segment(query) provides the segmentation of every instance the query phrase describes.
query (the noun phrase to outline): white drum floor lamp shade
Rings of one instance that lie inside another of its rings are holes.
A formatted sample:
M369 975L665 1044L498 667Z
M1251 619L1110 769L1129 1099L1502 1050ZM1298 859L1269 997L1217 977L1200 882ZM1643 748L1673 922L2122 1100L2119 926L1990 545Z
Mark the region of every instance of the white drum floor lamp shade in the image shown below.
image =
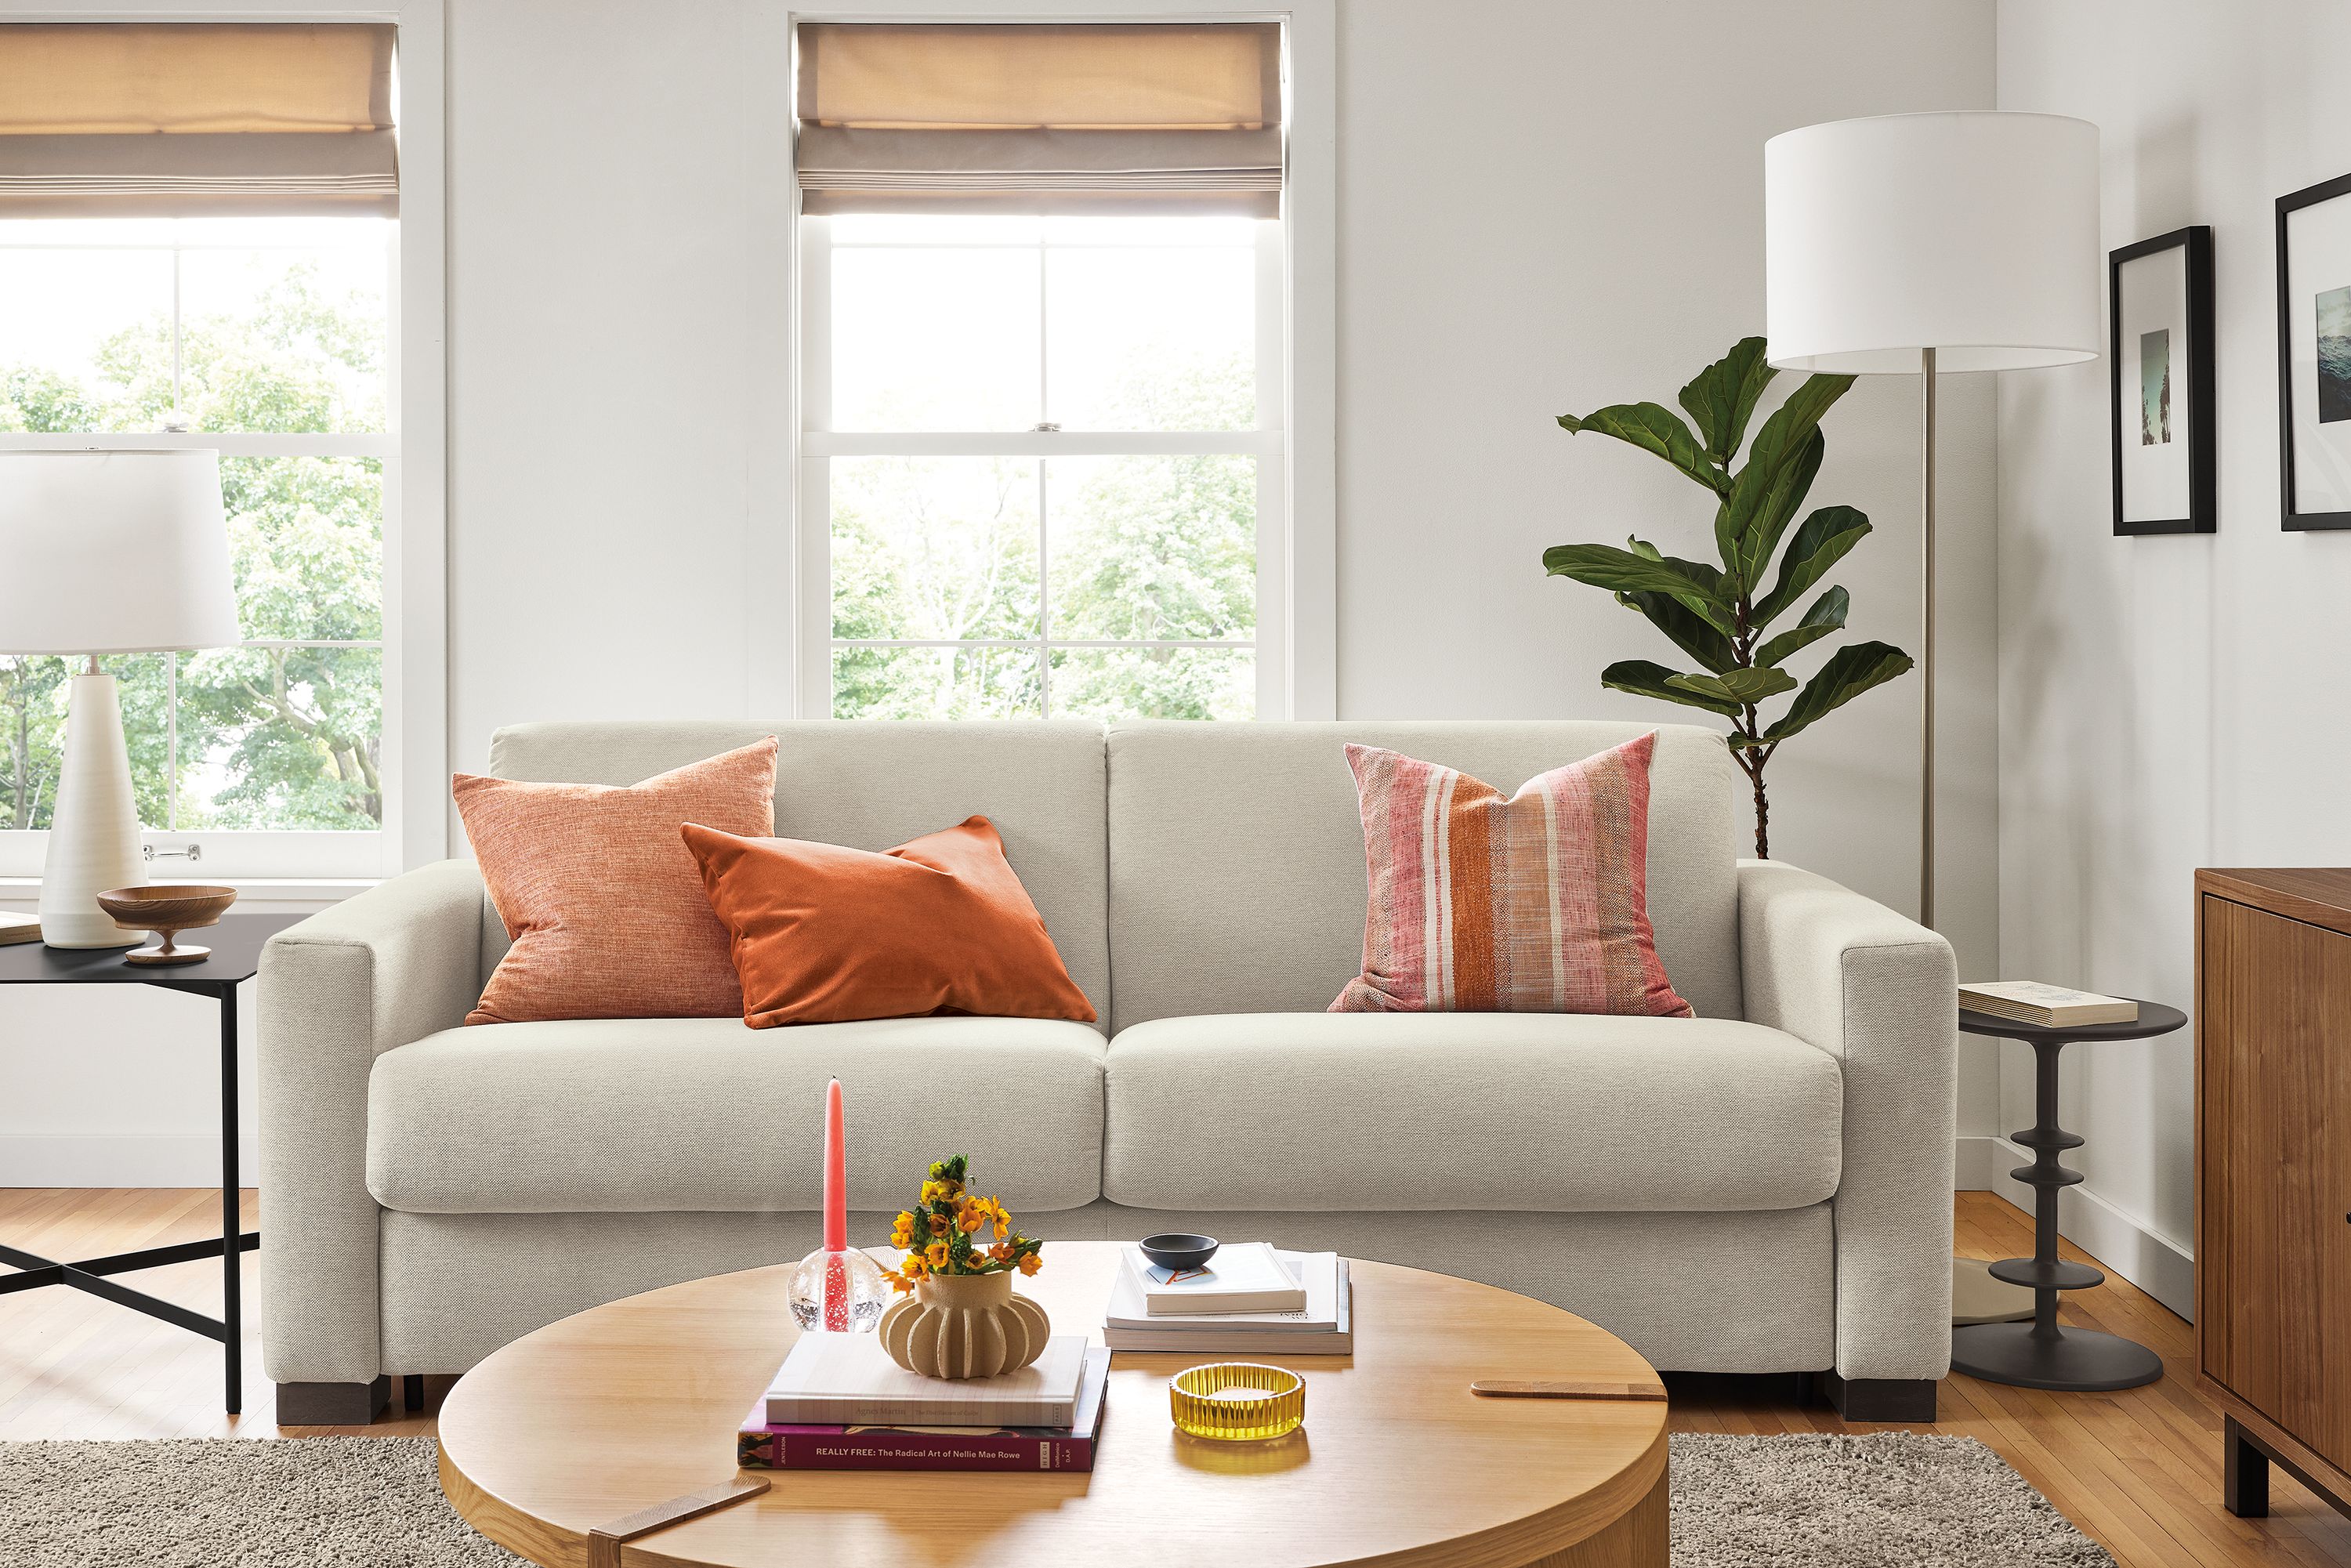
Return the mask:
M223 647L239 640L217 458L212 450L162 451L17 452L0 455L0 653L86 655L89 664L72 682L62 765L52 808L39 904L43 937L51 946L90 947L136 945L141 936L119 930L95 903L96 893L146 881L116 679L97 670L97 655Z
M1767 329L1770 363L1784 369L1853 374L1923 372L1923 554L1921 921L1934 924L1935 379L1939 371L2016 370L2095 360L2101 345L2098 130L2087 120L1998 110L1880 116L1815 125L1773 137L1765 145Z

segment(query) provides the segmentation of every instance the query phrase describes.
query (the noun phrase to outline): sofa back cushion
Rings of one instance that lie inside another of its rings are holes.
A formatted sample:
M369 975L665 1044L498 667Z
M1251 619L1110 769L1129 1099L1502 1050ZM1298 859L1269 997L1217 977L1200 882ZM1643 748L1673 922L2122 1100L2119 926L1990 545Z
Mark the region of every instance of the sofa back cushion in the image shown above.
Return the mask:
M1473 721L1222 725L1136 722L1109 729L1110 933L1113 1030L1158 1018L1218 1013L1322 1011L1360 969L1368 895L1362 820L1344 748L1351 742L1389 748L1510 787L1655 730L1646 858L1648 912L1669 983L1703 1017L1741 1017L1737 933L1740 777L1719 735L1697 727L1595 722Z
M1075 722L811 721L763 724L710 721L549 722L507 727L492 738L490 772L504 779L628 784L771 734L778 736L775 833L879 852L973 814L987 816L1001 837L1007 859L1040 913L1065 967L1105 1024L1111 1014L1103 731L1097 724ZM504 933L486 934L485 973L494 967Z

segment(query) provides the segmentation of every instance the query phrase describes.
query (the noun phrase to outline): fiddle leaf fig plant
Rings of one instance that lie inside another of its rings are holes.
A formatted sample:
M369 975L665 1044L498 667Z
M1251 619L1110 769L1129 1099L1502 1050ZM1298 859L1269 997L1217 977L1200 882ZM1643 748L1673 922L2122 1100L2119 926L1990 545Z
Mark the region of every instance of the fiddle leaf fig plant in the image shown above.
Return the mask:
M1764 338L1745 338L1679 391L1678 402L1689 420L1651 401L1608 407L1585 416L1560 415L1557 423L1571 434L1592 431L1649 451L1713 494L1718 565L1670 557L1635 536L1623 549L1599 544L1554 546L1542 556L1547 571L1611 591L1620 604L1643 615L1700 668L1681 672L1648 660L1617 661L1601 672L1603 686L1705 709L1730 721L1728 745L1754 789L1756 855L1769 857L1766 768L1781 744L1862 694L1910 670L1911 656L1885 642L1860 642L1836 649L1807 681L1783 668L1789 659L1844 630L1850 601L1844 587L1825 587L1785 630L1770 632L1871 530L1865 515L1845 505L1821 507L1796 524L1826 447L1820 421L1856 378L1847 375L1808 374L1748 442L1746 430L1761 395L1778 373L1766 361ZM1791 692L1797 694L1775 717L1766 716L1761 705Z

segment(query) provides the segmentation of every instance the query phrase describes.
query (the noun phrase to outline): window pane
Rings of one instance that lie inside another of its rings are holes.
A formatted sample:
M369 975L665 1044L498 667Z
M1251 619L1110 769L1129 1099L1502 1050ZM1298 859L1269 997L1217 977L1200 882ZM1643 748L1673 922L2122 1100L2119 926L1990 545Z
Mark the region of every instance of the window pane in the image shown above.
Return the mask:
M885 648L838 646L833 651L833 716L840 718L919 718L1037 717L1041 712L1038 653L1029 648Z
M1040 421L1039 252L1033 249L835 247L831 259L832 327L831 429L841 431L1028 431Z
M964 245L1037 245L1049 220L1023 214L852 214L830 216L831 236L835 245L959 244Z
M831 459L832 632L835 637L936 640L1033 638L1038 634L1038 470L1032 459L867 457Z
M371 432L385 429L387 318L385 298L387 258L375 224L376 245L327 248L189 249L182 257L183 405L196 430L233 432Z
M68 686L72 667L63 657L0 655L0 829L21 830L48 827L60 763Z
M1055 458L1048 464L1052 637L1073 639L1248 639L1255 632L1257 458L1246 455Z
M46 830L51 826L73 675L82 667L82 660L51 655L0 656L0 830ZM117 678L119 701L141 822L150 829L168 826L166 654L103 657L99 667Z
M22 432L110 432L157 430L172 402L171 361L172 260L169 251L38 249L0 249L0 430Z
M1049 418L1069 430L1253 429L1257 423L1255 380L1255 256L1253 249L1110 246L1050 250L1047 264Z
M1255 654L1253 649L1056 649L1051 654L1051 708L1055 717L1207 719L1248 719L1256 713Z
M181 655L178 675L180 761L178 829L372 830L381 827L381 653L379 649L242 648Z
M1052 245L1167 246L1253 247L1259 220L1237 216L1157 215L1154 216L1104 216L1053 215L1042 219L1043 238Z
M149 830L171 827L169 755L169 671L172 655L156 653L101 658L100 668L115 675L134 792L141 825Z
M224 458L220 464L244 636L248 639L363 641L381 638L381 460L352 457Z

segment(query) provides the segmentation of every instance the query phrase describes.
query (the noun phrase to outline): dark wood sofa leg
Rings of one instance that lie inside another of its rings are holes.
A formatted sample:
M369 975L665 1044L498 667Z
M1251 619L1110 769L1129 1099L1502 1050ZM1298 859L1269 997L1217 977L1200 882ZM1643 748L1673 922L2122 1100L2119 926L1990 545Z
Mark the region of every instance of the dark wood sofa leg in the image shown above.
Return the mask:
M1936 1420L1937 1380L1845 1379L1832 1370L1821 1375L1829 1400L1843 1418L1849 1421L1917 1423L1932 1423Z
M279 1426L362 1426L371 1424L389 1404L391 1379L387 1374L367 1383L277 1383L276 1387L276 1420Z
M421 1413L424 1409L426 1395L424 1375L408 1375L403 1377L402 1400L404 1411L410 1414Z

